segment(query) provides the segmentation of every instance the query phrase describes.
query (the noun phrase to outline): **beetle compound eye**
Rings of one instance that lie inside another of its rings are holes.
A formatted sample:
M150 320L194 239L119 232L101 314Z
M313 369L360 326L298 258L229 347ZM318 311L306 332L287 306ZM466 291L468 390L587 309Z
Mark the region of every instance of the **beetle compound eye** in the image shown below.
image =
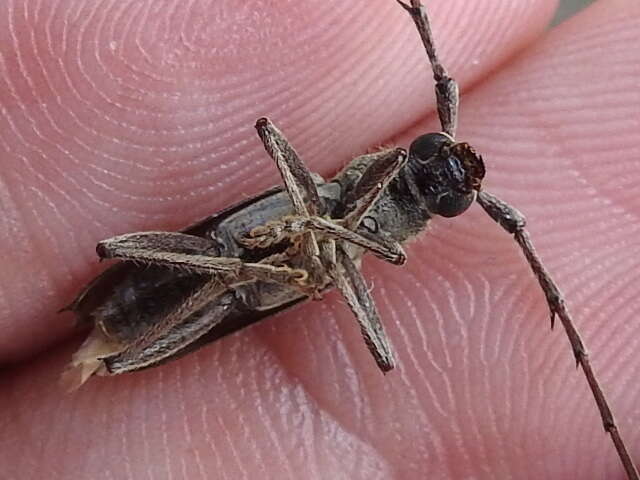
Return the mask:
M453 143L450 137L442 133L429 133L418 137L410 144L410 157L422 163L426 163L438 155L443 145L450 145Z
M463 194L451 191L437 196L433 196L427 197L427 207L429 211L443 217L454 217L461 214L468 209L475 199L475 192L467 194Z

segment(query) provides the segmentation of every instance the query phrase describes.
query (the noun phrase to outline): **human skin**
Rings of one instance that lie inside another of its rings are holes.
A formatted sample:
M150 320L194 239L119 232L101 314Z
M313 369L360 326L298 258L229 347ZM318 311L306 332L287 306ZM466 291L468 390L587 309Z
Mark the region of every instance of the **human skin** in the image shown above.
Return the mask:
M3 478L102 479L294 478L405 479L514 478L623 479L621 467L560 326L550 333L546 303L514 242L476 206L457 219L438 219L407 247L408 265L395 268L370 257L364 267L397 356L397 369L381 376L361 340L355 320L337 294L293 309L163 367L112 378L93 378L76 393L65 394L56 381L82 337L74 333L72 314L55 315L100 270L93 248L99 239L131 231L176 229L279 182L278 174L252 129L255 119L266 114L279 125L313 171L329 176L354 156L383 143L407 146L418 134L437 130L430 72L410 17L391 1L345 2L153 2L43 2L11 0L0 5L0 123L0 247L4 257L0 285L0 359L5 367L0 378L0 464ZM551 32L544 32L555 6L553 2L428 1L442 60L463 90L458 138L472 143L483 156L488 170L484 186L526 213L533 241L567 298L633 456L640 460L640 319L640 241L640 145L640 4L632 0L601 1Z

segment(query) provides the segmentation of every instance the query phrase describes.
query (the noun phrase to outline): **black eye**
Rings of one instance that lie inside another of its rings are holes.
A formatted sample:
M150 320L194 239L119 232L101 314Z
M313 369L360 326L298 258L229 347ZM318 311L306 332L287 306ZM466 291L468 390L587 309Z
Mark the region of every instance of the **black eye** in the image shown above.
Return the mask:
M444 217L454 217L466 211L475 199L475 192L467 194L462 194L458 192L448 192L437 196L430 196L426 197L427 208L431 212Z
M410 144L410 156L422 163L426 162L438 155L443 145L449 145L453 143L451 139L447 135L440 133L429 133L418 137Z

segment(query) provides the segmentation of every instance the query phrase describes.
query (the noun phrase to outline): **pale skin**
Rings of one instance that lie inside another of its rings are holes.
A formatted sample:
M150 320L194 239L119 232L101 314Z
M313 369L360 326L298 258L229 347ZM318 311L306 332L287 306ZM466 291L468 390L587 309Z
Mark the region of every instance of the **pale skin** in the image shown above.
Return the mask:
M46 471L48 478L156 478L257 477L260 473L279 478L414 478L427 470L432 478L528 478L621 478L621 469L562 332L548 332L547 306L513 241L475 206L459 219L434 221L429 231L407 247L408 264L398 268L370 258L364 267L397 356L398 368L383 378L370 358L347 307L333 296L290 311L162 368L111 379L92 379L76 395L64 395L55 381L78 341L72 335L71 318L53 315L99 269L92 248L99 239L124 232L176 228L281 181L252 129L256 118L266 114L280 125L310 168L328 176L352 157L379 143L405 145L418 134L436 130L430 73L409 18L391 2L369 2L370 8L298 6L296 12L270 6L255 14L223 1L226 28L219 28L221 14L205 6L164 27L155 15L125 15L58 3L58 15L103 20L101 29L80 22L67 33L66 54L62 54L61 27L48 25L44 6L37 17L20 14L23 3L11 3L12 35L1 51L10 87L0 89L5 122L2 131L2 251L7 253L0 282L3 306L0 359L23 364L5 369L1 410L0 462L11 478L30 478ZM538 41L553 6L540 0L509 12L482 1L470 12L463 2L449 2L449 8L436 1L428 3L444 62L460 83L463 91L458 139L470 141L483 154L488 170L485 186L526 213L536 247L562 286L633 454L638 459L640 310L638 227L640 174L639 79L640 7L634 1L605 1ZM538 45L514 61L503 63L516 51L534 42ZM28 38L29 21L33 22L38 50ZM175 29L175 37L161 38L165 28ZM297 37L302 47L290 48Z

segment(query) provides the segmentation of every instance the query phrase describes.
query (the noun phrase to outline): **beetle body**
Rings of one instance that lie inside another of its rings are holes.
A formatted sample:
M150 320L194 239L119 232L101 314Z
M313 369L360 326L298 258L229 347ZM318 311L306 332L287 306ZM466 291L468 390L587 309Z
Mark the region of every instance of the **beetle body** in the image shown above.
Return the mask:
M81 375L73 379L72 384L82 383L92 373L113 374L145 368L173 359L308 298L303 292L290 286L262 280L258 280L227 288L219 288L198 308L192 311L146 354L125 361L118 355L130 345L162 326L165 317L177 305L181 305L210 280L210 275L159 265L141 265L129 262L120 262L110 268L88 285L68 308L77 314L79 322L94 325L93 332L75 357L72 366L80 367ZM423 230L440 203L446 217L457 208L463 212L473 200L475 192L465 186L470 174L465 162L470 159L446 151L453 143L445 134L430 134L419 138L412 146L408 162L380 193L357 230L360 234L378 236L394 242L403 242ZM291 215L295 211L291 201L283 188L272 188L262 194L221 211L182 230L188 240L181 245L182 252L239 259L245 262L261 262L276 254L285 255L284 264L293 268L303 264L303 253L286 256L292 241L285 239L263 248L248 248L242 244L242 238L258 227ZM344 216L346 205L357 198L365 176L375 169L375 163L386 156L387 151L357 157L328 183L316 176L315 181L324 213L328 218L339 219ZM344 245L345 250L356 265L360 264L363 249L353 245ZM430 184L425 178L424 169L437 172ZM322 286L323 291L333 286L328 277ZM478 163L482 160L471 151L464 151ZM186 334L191 335L188 342L181 338Z

